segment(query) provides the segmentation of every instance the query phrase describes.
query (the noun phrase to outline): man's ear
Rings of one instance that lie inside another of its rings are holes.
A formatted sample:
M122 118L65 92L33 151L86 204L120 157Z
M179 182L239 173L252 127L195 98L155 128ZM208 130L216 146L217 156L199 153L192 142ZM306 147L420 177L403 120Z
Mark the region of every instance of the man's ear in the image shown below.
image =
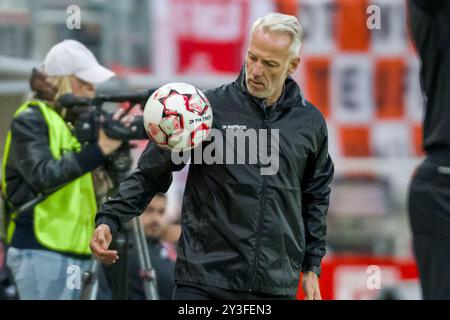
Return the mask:
M300 57L296 56L297 57L292 58L289 64L288 69L288 73L289 75L293 74L296 70L300 62Z

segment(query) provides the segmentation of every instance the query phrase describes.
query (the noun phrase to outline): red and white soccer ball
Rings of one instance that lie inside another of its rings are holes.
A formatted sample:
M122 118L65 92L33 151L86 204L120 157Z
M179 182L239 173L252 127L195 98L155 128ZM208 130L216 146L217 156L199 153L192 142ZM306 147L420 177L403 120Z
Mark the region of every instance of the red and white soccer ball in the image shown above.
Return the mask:
M156 90L150 97L146 103L143 116L145 129L150 138L154 140L157 145L163 148L178 152L189 150L200 144L209 134L212 126L212 110L209 102L204 94L198 89L190 84L182 83L169 83Z

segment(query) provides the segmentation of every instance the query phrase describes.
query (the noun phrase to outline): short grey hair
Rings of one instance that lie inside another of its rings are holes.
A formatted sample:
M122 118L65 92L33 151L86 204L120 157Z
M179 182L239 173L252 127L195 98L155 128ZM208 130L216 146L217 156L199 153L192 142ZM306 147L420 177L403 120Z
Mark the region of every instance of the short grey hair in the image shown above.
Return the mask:
M303 40L303 30L298 20L295 16L278 13L270 13L265 16L257 19L254 23L251 30L252 35L256 28L261 27L264 32L273 32L285 34L289 35L291 38L291 45L289 50L292 55L296 55L299 53Z

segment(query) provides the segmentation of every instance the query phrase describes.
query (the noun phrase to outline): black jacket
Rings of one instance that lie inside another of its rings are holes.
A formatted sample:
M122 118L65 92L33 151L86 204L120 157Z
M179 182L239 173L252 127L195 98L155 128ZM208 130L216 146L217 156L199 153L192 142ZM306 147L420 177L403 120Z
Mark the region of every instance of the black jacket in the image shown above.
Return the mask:
M329 187L333 174L333 164L328 153L326 122L320 112L302 97L299 86L290 78L286 80L283 98L267 113L261 101L250 96L245 87L244 76L242 72L237 81L205 92L213 110L213 127L222 130L234 125L244 126L248 129L279 129L280 140L279 153L279 171L274 175L260 175L261 164L190 164L182 208L182 232L179 242L176 266L176 280L210 285L233 290L250 291L280 295L296 295L300 271L311 270L319 273L321 260L325 253L326 216L330 191ZM168 190L171 180L171 171L178 169L170 160L170 154L150 142L140 158L137 170L120 185L119 194L102 205L97 217L97 224L106 223L115 231L124 223L141 212L156 192Z
M450 157L450 136L449 132L450 122L450 7L450 1L432 0L410 0L408 4L411 33L421 60L421 84L424 92L427 97L423 129L423 146L430 160L439 165L448 165Z
M93 170L104 162L105 158L97 144L85 145L80 152L67 152L59 159L55 159L50 150L47 124L39 108L35 106L31 106L13 119L11 126L11 139L10 150L7 162L5 176L7 184L7 190L8 202L17 207L33 199L40 193L49 193ZM33 207L29 210L24 212L15 220L16 226L11 245L21 249L43 249L34 236L33 219Z

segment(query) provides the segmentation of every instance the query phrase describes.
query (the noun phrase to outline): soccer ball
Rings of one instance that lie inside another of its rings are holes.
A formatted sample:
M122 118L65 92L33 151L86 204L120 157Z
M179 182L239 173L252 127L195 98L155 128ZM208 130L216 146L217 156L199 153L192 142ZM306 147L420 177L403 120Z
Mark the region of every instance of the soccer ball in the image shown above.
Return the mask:
M146 103L143 116L144 126L149 137L159 146L165 149L178 152L189 150L197 146L209 135L212 124L212 110L209 102L204 94L198 89L190 84L182 83L169 83L156 90L150 97Z

